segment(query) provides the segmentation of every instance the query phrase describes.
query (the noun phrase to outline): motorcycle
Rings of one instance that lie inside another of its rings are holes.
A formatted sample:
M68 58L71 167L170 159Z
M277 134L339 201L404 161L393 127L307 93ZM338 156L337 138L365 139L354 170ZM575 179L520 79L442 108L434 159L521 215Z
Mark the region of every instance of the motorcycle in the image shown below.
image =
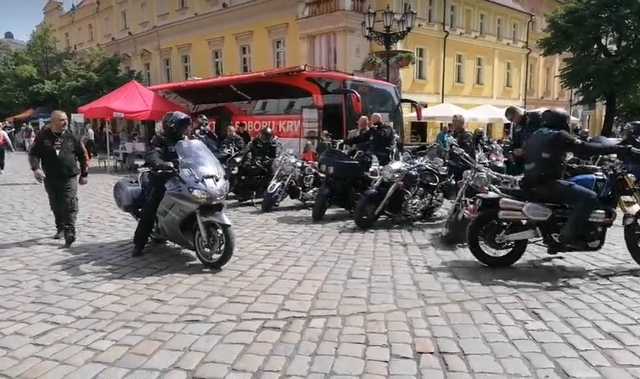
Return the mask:
M194 252L203 265L209 268L218 269L225 265L234 253L234 237L231 227L231 222L224 212L224 201L229 189L229 183L225 178L224 169L220 163L200 140L186 140L176 143L176 149L179 159L179 168L169 170L156 170L155 175L167 175L166 192L158 208L156 222L152 236L156 240L168 240ZM116 183L113 190L115 202L120 209L132 215L137 221L141 217L145 197L149 184L149 170L140 173L137 179L124 178Z
M450 159L457 159L470 168L463 172L462 180L458 182L458 190L453 200L451 209L447 217L443 230L442 238L445 243L452 244L464 243L467 239L467 230L469 222L469 213L474 201L475 196L480 193L485 193L491 190L497 191L499 187L502 188L517 188L519 178L498 173L492 170L479 162L475 162L461 149L454 146L451 150Z
M635 176L629 173L619 161L600 173L580 175L569 179L573 183L595 191L599 200L599 206L589 217L587 226L583 231L582 246L563 246L558 242L557 235L567 221L571 209L564 205L537 202L525 192L520 190L493 192L478 195L476 205L477 213L473 215L468 232L468 246L475 258L486 265L493 267L503 267L512 265L522 257L529 243L536 243L545 246L553 244L564 251L597 251L604 245L607 229L611 227L616 217L616 206L622 210L625 242L628 250L635 261L640 264L640 189Z
M405 154L402 160L392 162L381 169L381 176L374 181L372 185L359 200L354 211L354 218L357 226L363 229L369 229L383 213L395 219L400 218L411 221L430 218L443 203L445 187L450 181L447 168L441 158L428 162L423 158L416 159Z
M487 144L484 148L479 151L475 159L480 163L489 167L493 171L499 173L505 174L507 170L505 162L506 160L501 146L495 142L492 142Z
M274 174L263 196L263 200L261 206L262 212L268 212L278 205L288 196L292 199L300 200L303 204L314 200L318 192L318 188L320 184L320 174L313 165L297 158L292 153L288 152L282 154L275 159L273 163L273 168Z
M353 210L360 197L370 186L373 178L378 176L378 168L373 166L371 157L361 151L356 151L350 155L338 149L329 149L322 154L319 159L319 166L320 170L324 175L324 179L316 197L312 211L312 217L313 221L319 221L323 219L328 208L334 204L349 211Z
M227 171L231 184L231 190L235 195L237 202L243 202L248 200L262 197L270 182L272 175L271 165L273 160L267 157L257 158L251 156L251 152L246 151L242 151L229 158L227 166Z

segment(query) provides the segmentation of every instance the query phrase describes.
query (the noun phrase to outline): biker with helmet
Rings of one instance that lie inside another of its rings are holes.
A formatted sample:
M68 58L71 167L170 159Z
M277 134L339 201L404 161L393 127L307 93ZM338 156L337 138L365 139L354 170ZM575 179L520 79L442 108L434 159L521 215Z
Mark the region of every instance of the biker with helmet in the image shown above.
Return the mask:
M253 139L249 146L249 152L251 153L252 159L260 161L271 161L276 158L278 145L276 137L273 135L273 131L270 127L266 127L261 129L260 133L257 137Z
M146 156L147 165L151 167L149 175L149 188L145 191L145 201L140 219L134 235L134 248L131 256L141 256L155 223L156 213L165 192L165 185L169 178L168 172L172 172L177 165L178 157L175 146L178 142L185 139L185 135L191 125L191 119L188 115L181 112L168 112L162 120L162 134L154 137L151 142L151 149Z
M570 246L578 241L580 231L592 212L598 205L598 198L595 192L571 182L562 179L566 168L565 155L570 152L583 156L590 156L612 154L629 155L631 147L616 145L608 145L583 141L569 134L569 115L562 109L544 111L541 116L542 127L531 134L524 146L524 176L521 182L521 187L537 201L570 205L572 209L567 222L563 227L557 241L550 241L550 254L558 251L558 244Z

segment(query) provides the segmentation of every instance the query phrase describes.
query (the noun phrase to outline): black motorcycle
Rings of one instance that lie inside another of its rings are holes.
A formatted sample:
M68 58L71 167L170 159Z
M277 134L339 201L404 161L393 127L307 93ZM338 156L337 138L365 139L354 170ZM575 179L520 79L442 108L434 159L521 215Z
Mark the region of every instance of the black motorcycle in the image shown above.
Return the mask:
M373 182L372 186L359 200L354 213L354 218L357 226L363 229L369 229L381 215L385 214L395 219L400 219L408 221L423 220L430 219L443 203L444 193L450 180L448 176L447 168L442 160L435 162L420 158L408 157L406 153L401 160L392 162L381 169L381 176Z
M561 204L548 204L537 200L525 191L517 190L478 194L476 208L478 212L470 223L468 231L468 245L471 252L480 262L492 267L502 267L512 265L520 259L531 242L545 246L553 245L562 251L597 251L604 245L607 229L611 227L616 217L616 208L619 207L623 213L624 236L627 248L634 260L640 264L640 191L634 175L628 173L619 162L605 169L606 174L598 173L577 176L568 180L598 193L599 206L589 217L587 226L582 232L582 240L571 246L562 245L558 239L559 232L566 223L571 212L570 208Z
M270 182L272 175L272 165L273 159L266 157L253 157L251 152L245 150L235 154L228 159L226 163L226 170L230 180L230 191L234 193L235 197L238 202L243 202L262 197Z
M457 183L458 189L452 202L452 206L447 217L443 230L442 238L445 243L452 244L464 243L467 239L467 230L476 195L500 188L517 188L519 177L511 176L501 174L492 170L489 165L475 161L460 148L453 146L450 152L450 161L456 161L460 167L469 167L464 172L461 180Z
M303 203L314 201L320 185L320 174L313 165L297 158L289 152L280 155L274 160L273 165L274 174L266 190L263 195L263 200L261 206L262 211L267 212L276 207L288 196L292 199L296 199Z
M370 187L373 177L377 176L377 168L371 168L371 157L367 154L360 151L353 151L350 155L338 149L333 148L325 151L319 158L319 169L324 175L324 179L316 197L312 211L312 217L313 221L319 221L323 219L328 208L332 206L338 206L349 211L354 209L361 195Z

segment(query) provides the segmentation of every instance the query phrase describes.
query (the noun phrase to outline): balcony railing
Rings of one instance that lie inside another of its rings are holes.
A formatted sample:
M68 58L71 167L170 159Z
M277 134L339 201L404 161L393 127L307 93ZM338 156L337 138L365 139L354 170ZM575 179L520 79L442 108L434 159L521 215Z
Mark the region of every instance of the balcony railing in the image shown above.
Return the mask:
M366 0L312 0L306 2L302 17L311 17L323 15L341 11L348 11L360 13L366 12L366 8L365 6Z

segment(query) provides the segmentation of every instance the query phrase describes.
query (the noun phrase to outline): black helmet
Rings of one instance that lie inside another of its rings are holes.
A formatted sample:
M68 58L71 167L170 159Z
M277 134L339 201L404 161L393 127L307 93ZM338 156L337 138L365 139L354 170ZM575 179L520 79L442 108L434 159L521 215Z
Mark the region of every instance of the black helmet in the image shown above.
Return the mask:
M542 126L549 129L556 130L565 131L570 132L570 116L565 110L557 108L559 109L550 109L543 112L541 117L542 119Z
M164 136L173 140L179 140L183 138L185 133L191 124L191 118L186 114L181 112L175 111L177 112L170 112L165 115L162 122L163 132Z
M271 141L273 138L273 132L271 128L269 127L264 127L266 128L262 128L260 132L260 139L266 142L269 141Z
M624 126L623 131L623 132L626 136L639 137L640 137L640 121L631 121L633 122L629 122Z

